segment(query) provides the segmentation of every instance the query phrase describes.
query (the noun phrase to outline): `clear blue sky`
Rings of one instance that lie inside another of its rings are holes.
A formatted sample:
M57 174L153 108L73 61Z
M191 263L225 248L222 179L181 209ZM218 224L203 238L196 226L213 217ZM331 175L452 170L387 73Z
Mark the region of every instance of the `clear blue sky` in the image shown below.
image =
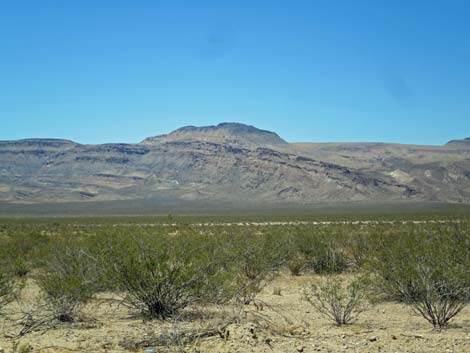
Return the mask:
M35 137L69 138L82 143L120 142L137 142L145 137L165 133L185 125L205 125L228 121L236 121L275 131L289 141L379 141L432 144L441 144L450 139L470 136L470 0L264 0L163 1L153 0L54 0L11 0L0 2L0 139Z

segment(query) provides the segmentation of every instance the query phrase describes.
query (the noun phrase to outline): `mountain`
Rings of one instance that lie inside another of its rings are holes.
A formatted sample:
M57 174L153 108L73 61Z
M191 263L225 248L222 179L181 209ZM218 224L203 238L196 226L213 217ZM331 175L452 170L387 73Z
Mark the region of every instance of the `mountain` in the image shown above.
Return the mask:
M176 130L167 135L163 135L154 137L150 137L141 142L142 144L153 145L170 141L205 141L249 147L258 146L271 147L287 145L287 142L282 139L275 133L269 131L257 129L256 127L238 123L222 123L215 126L206 126L202 127L188 126Z
M450 141L445 145L450 146L457 146L455 147L464 146L470 146L470 137L468 138L467 138L459 140L452 140Z
M151 199L164 196L171 200L207 202L219 201L230 203L258 202L264 204L311 204L321 202L356 201L381 201L386 202L406 200L470 203L470 139L451 141L443 146L428 146L376 143L287 143L275 133L236 123L223 123L216 126L196 127L188 126L165 135L150 137L137 144L115 144L85 145L66 140L50 139L31 139L12 141L0 141L0 202L25 203L125 200Z

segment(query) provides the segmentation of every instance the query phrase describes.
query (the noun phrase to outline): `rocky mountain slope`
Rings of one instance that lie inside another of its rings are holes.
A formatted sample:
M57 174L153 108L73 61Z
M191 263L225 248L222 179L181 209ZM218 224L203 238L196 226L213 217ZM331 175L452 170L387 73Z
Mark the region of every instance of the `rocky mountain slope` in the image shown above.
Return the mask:
M224 123L216 126L200 127L184 127L169 134L148 138L138 144L117 144L85 145L66 140L44 139L32 139L13 141L0 141L0 202L66 202L84 200L118 200L150 198L163 194L182 200L213 200L242 202L247 200L270 203L290 202L301 203L366 200L383 201L410 200L470 203L470 139L451 141L443 146L425 146L373 143L287 143L275 133L236 123Z

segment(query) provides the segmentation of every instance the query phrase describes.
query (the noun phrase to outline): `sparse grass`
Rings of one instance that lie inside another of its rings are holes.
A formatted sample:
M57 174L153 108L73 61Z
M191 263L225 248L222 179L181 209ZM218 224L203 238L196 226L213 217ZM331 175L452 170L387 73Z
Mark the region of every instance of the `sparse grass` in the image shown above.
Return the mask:
M13 345L13 352L16 353L29 353L33 351L33 347L28 343L21 343L19 342Z

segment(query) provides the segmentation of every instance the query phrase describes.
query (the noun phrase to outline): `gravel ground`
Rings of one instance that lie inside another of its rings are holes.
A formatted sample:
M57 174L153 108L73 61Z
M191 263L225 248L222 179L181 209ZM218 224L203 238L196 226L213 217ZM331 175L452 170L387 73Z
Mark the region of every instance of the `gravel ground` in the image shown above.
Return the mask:
M445 330L436 331L423 319L413 314L407 306L395 303L381 303L364 312L355 323L339 328L317 313L302 297L303 288L317 278L312 275L297 277L282 274L259 294L259 304L244 307L238 322L227 326L220 335L199 339L184 347L176 345L167 348L157 343L146 347L132 348L135 342L161 337L160 344L164 337L177 337L183 332L201 332L211 326L215 326L230 317L235 308L198 308L188 312L186 316L175 322L145 322L126 308L112 301L113 297L103 295L87 307L82 322L39 329L19 339L13 337L18 330L14 324L17 318L18 305L12 305L0 319L0 346L6 353L14 351L13 346L23 347L30 346L30 352L163 352L222 353L237 352L244 353L349 352L401 352L425 353L470 352L470 308L466 308ZM23 307L35 297L38 289L29 281L23 293ZM273 294L280 291L281 295Z

